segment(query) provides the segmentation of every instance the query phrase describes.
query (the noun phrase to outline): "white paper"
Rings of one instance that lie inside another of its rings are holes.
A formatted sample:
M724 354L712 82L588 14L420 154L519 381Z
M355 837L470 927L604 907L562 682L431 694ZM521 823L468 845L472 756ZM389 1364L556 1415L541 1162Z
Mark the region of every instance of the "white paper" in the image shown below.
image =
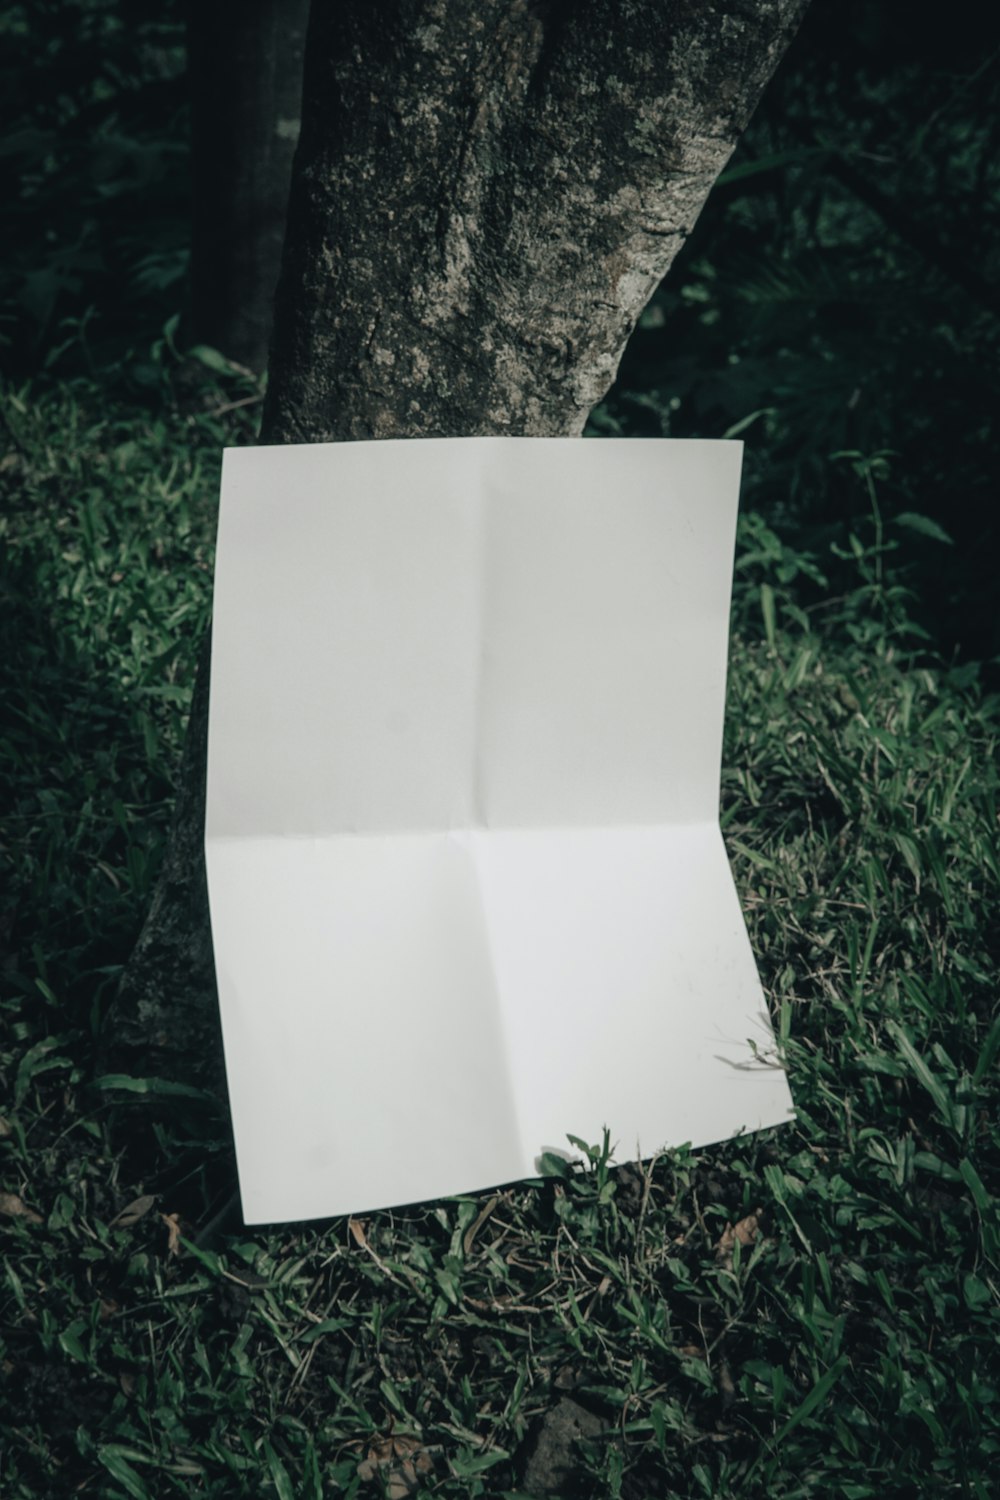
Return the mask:
M244 1218L251 1224L353 1213L479 1189L536 1174L542 1150L567 1151L567 1133L598 1142L606 1124L622 1161L686 1142L698 1146L790 1119L788 1081L773 1059L773 1037L718 824L718 804L733 550L742 444L710 441L472 438L227 449L224 460L213 623L206 840L212 927Z

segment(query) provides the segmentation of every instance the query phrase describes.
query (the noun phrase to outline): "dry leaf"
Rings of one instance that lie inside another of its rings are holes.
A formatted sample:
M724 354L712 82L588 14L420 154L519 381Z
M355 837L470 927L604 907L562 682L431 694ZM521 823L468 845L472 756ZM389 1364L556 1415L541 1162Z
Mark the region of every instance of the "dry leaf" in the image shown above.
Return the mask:
M172 1255L179 1255L181 1251L181 1226L179 1214L164 1214L160 1213L161 1220L168 1226L168 1237L167 1254Z
M7 1138L11 1136L13 1132L12 1127L9 1122L4 1116L0 1115L0 1138Z
M728 1269L732 1268L734 1247L737 1242L743 1247L751 1246L757 1239L759 1232L759 1221L757 1213L753 1213L732 1225L726 1227L716 1247L716 1257Z
M120 1305L113 1299L101 1297L99 1303L99 1318L102 1323L110 1320L120 1309Z
M463 1241L464 1252L467 1257L470 1253L477 1234L498 1205L500 1200L499 1195L494 1195L482 1209L465 1233Z
M29 1222L38 1223L44 1222L42 1216L26 1205L18 1195L4 1192L0 1192L0 1214L12 1217L25 1217Z
M349 1217L348 1226L352 1237L357 1245L367 1253L387 1278L399 1285L403 1285L399 1278L386 1265L367 1241L364 1221Z
M390 1500L405 1500L419 1488L421 1477L433 1471L433 1460L419 1440L404 1434L393 1434L386 1437L376 1438L369 1447L366 1458L358 1464L358 1478L367 1483L379 1477L383 1484L385 1496Z
M118 1214L110 1221L109 1228L125 1228L130 1227L139 1221L155 1205L155 1198L150 1195L143 1195L133 1200L120 1210Z

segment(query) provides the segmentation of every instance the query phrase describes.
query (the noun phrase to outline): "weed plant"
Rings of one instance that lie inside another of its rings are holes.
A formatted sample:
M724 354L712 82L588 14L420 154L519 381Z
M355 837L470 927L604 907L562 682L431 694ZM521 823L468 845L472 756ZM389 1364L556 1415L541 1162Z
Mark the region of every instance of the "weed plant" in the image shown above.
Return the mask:
M198 637L207 619L219 449L252 438L255 391L207 372L170 379L154 407L117 404L93 381L4 393L2 614L4 832L0 1154L2 1489L5 1500L118 1500L521 1495L543 1414L568 1399L595 1417L562 1494L644 1500L993 1496L1000 1457L998 1136L997 703L982 692L975 664L940 661L914 625L907 571L914 526L879 514L887 455L818 456L859 487L862 517L839 552L804 550L756 511L743 518L737 560L721 819L777 1033L770 1065L788 1068L798 1117L784 1128L631 1164L627 1141L579 1142L580 1166L550 1156L539 1181L364 1218L248 1230L217 1215L233 1180L225 1112L179 1090L141 1148L96 1084L95 1039L147 904L160 858Z

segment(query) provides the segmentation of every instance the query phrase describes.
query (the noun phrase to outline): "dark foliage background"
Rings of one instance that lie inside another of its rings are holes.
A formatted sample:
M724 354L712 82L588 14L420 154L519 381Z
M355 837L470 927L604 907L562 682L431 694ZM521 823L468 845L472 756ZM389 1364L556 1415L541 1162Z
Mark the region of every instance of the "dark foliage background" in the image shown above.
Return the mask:
M629 347L618 382L593 419L593 431L614 434L719 435L740 426L750 459L746 501L831 562L872 515L872 478L883 521L901 513L921 538L912 571L919 617L940 649L988 660L1000 654L1000 628L993 605L999 456L992 429L997 406L1000 315L1000 23L993 8L962 0L946 14L896 0L816 0L760 111ZM0 151L0 181L6 217L0 296L3 364L14 377L91 372L120 390L160 400L162 369L150 356L163 327L184 310L189 257L189 117L181 4L149 7L137 0L26 0L0 17L0 81L10 120Z
M920 526L925 544L913 581L923 622L943 647L994 657L1000 646L994 599L997 545L998 448L995 440L1000 322L1000 24L993 10L961 3L944 16L934 7L817 1L729 168L633 339L607 408L624 432L716 435L742 422L752 467L745 500L801 532L827 559L870 512L871 500L858 460L885 459L879 502L886 514L917 514L938 524ZM936 540L938 527L953 539L953 547Z

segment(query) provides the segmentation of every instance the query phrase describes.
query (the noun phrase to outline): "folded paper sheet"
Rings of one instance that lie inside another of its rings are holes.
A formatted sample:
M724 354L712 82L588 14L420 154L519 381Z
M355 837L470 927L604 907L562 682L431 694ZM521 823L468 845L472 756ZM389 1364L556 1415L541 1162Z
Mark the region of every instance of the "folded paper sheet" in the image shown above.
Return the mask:
M250 1224L354 1212L469 1191L536 1174L542 1150L566 1151L568 1132L596 1142L607 1124L620 1161L686 1142L700 1145L789 1119L792 1110L717 820L729 611L741 444L703 441L464 438L227 450L224 461L213 631L206 842L215 956L244 1215Z

